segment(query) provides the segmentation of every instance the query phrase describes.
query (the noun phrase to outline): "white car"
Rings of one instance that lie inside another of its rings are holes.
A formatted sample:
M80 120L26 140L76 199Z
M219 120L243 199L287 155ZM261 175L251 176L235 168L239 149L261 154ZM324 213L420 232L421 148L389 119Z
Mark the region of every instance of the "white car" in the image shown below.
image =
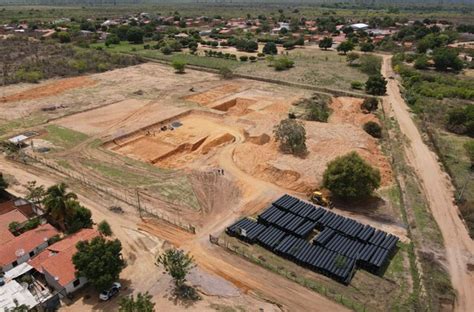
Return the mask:
M100 293L99 297L101 301L106 301L110 299L115 295L118 294L118 293L121 288L121 284L117 282L115 282L109 290L106 290Z

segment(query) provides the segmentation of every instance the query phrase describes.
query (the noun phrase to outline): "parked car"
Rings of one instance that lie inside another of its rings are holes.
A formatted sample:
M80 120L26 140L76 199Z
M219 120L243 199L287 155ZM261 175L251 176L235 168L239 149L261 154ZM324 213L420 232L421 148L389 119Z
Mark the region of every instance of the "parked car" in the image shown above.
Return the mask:
M121 288L121 284L117 282L115 282L109 290L105 290L102 292L101 292L99 296L100 300L106 301L110 299L114 296L119 292Z

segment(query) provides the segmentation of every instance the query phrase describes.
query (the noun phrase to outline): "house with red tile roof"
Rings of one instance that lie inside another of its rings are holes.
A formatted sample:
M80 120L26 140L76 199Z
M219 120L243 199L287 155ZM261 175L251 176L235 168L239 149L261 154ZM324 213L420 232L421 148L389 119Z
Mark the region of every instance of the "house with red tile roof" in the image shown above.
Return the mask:
M48 240L60 233L50 224L39 225L37 228L25 232L20 235L9 240L0 246L0 265L1 271L6 272L16 266L27 261L48 247Z
M78 232L67 237L58 242L51 245L45 250L29 261L29 264L36 269L35 270L44 275L46 282L63 296L73 292L85 285L87 283L87 279L83 277L79 278L75 277L75 268L72 259L73 255L77 252L76 244L81 241L89 240L100 235L95 229L83 229Z
M0 216L0 244L3 244L15 238L15 236L10 232L9 228L9 224L13 222L17 222L21 224L22 223L27 221L28 220L23 213L22 213L18 210L13 210L1 215Z

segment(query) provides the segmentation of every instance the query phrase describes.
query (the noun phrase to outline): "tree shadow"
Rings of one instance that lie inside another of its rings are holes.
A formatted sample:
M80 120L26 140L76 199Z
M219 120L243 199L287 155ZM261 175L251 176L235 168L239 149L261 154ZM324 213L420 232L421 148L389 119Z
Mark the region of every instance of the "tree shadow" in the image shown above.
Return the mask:
M175 306L180 306L186 308L186 309L192 307L198 301L202 299L198 292L196 288L188 285L183 285L178 289L175 285L171 285L163 297L173 302Z

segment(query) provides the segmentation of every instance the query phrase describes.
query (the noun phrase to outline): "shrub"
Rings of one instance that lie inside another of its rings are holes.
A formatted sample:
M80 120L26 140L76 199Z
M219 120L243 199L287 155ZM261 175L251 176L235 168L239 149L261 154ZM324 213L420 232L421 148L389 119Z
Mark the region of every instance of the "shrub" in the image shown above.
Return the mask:
M294 119L284 119L275 127L274 132L276 140L280 142L280 150L286 153L290 153L294 155L302 155L307 152L306 141L306 132L303 123L300 122Z
M369 77L365 85L365 89L368 94L377 95L384 95L386 92L386 86L387 82L383 76L379 75L372 75L374 76L369 76Z
M249 59L251 62L254 62L258 59L254 56L250 56Z
M338 157L329 163L323 175L323 186L331 191L333 195L342 199L362 199L371 195L373 191L379 187L381 179L379 170L373 168L355 152L352 152L346 155Z
M165 54L163 55L168 55L172 54L173 51L169 46L165 45L167 46L164 46L160 49L161 53Z
M455 49L445 48L436 48L433 53L433 59L435 68L438 70L444 71L450 68L456 71L461 70L463 66L462 61L458 58L458 53Z
M111 236L113 233L111 228L109 224L105 219L98 224L98 230L102 235L107 236Z
M115 34L111 34L109 35L108 35L105 41L106 46L108 46L112 44L120 44L120 38Z
M364 111L372 112L378 109L378 99L374 97L370 97L372 98L366 98L361 105L361 109Z
M351 83L351 87L352 89L361 90L363 89L364 85L362 82L358 81L352 81Z
M241 56L239 57L240 61L244 62L248 61L248 56L242 55L244 56Z
M227 67L222 67L224 68L219 69L219 73L222 78L225 79L231 79L233 77L233 73L231 69Z
M278 54L278 52L276 44L273 42L268 42L264 45L263 52L265 54L274 55Z
M346 53L353 50L354 48L354 43L348 40L345 41L340 43L338 47L337 46L337 51L339 52L343 52L343 54L347 54Z
M469 158L471 163L470 168L473 169L474 169L474 142L472 139L464 144L464 147Z
M57 34L57 38L58 37L60 43L67 43L71 42L71 37L69 33L64 31L62 31Z
M331 48L333 43L333 39L330 37L324 37L319 43L319 48L326 50L329 48Z
M270 60L270 66L274 67L276 69L274 70L280 71L289 69L293 67L294 66L294 62L287 57L286 56L282 56L280 57L268 59Z
M360 50L363 52L372 52L375 48L375 47L372 43L366 42L367 43L362 43L360 46Z
M417 57L415 61L414 66L417 69L425 69L429 67L428 58L424 55L420 55L422 56Z
M447 122L446 126L448 130L457 134L464 134L474 138L474 105L468 105L463 108L457 108L451 109L448 113Z
M172 63L172 67L175 69L176 73L177 73L181 74L185 72L185 68L187 64L184 60L178 59L173 59Z
M130 27L127 32L127 40L131 43L135 44L139 44L143 43L144 31L139 27Z
M362 55L359 60L359 65L360 65L359 69L364 73L368 75L379 75L380 73L381 65L381 61L380 57L373 55Z
M377 138L381 138L382 136L382 130L381 126L377 123L372 121L368 121L370 122L365 123L363 127L363 128L367 133L373 137Z
M40 81L43 77L43 76L42 72L34 70L32 71L27 71L23 69L21 69L17 71L15 75L18 80L27 82L32 83L36 83Z

